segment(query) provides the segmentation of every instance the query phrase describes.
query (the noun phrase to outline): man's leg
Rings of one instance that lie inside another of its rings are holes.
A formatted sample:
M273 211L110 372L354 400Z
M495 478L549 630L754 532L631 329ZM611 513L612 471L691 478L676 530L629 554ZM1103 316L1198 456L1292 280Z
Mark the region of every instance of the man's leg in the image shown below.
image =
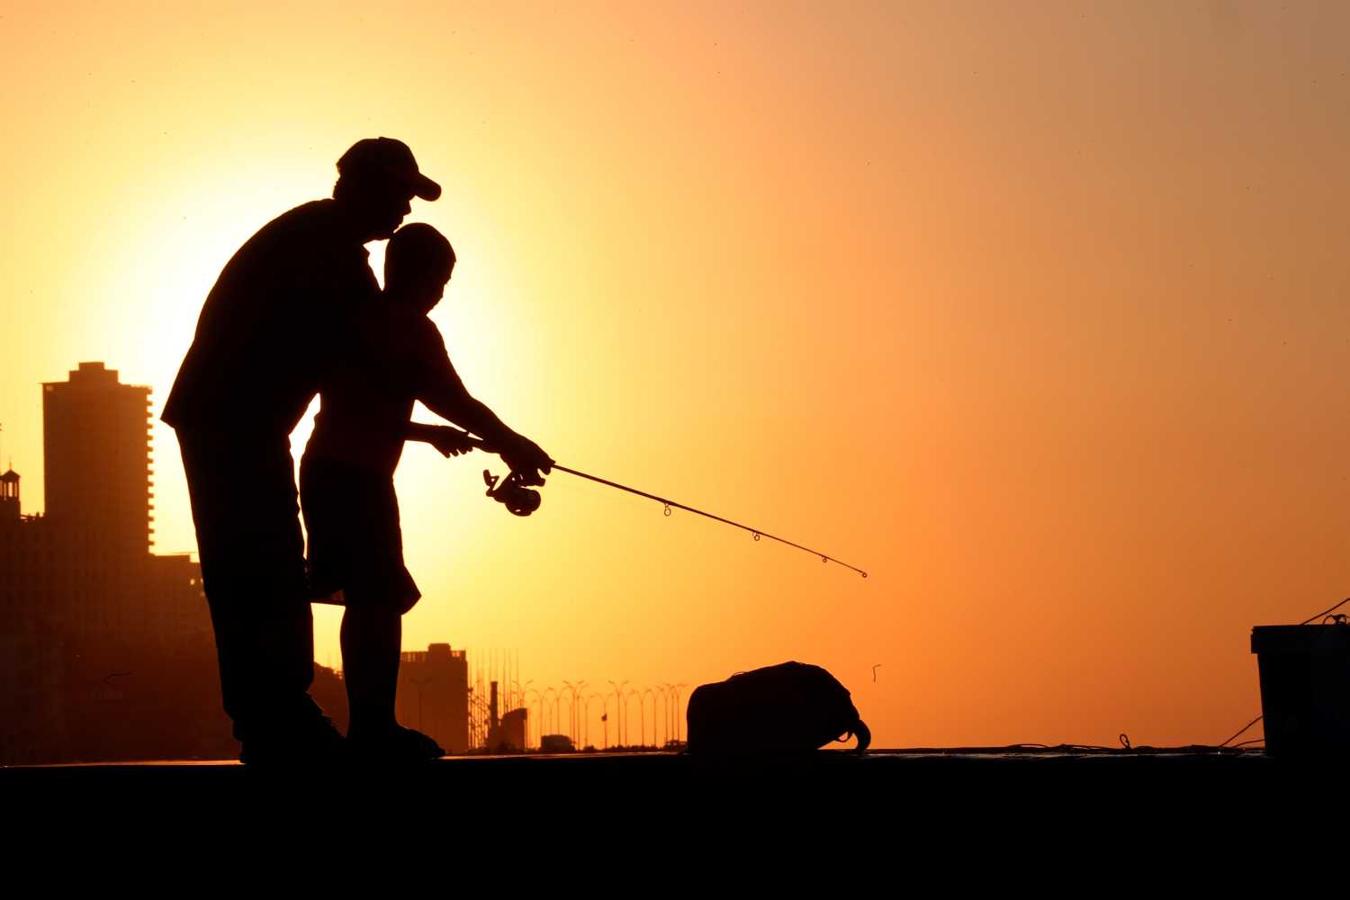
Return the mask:
M290 740L323 718L307 692L313 678L312 619L304 577L303 548L289 446L285 438L246 442L231 436L188 432L179 435L196 528L204 584L215 630L225 711L235 723L235 737L241 740Z

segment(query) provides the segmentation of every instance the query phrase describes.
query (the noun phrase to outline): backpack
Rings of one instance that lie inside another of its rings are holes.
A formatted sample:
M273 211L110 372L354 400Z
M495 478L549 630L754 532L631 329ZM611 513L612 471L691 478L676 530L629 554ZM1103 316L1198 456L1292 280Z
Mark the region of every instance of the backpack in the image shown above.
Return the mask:
M857 734L859 754L866 750L871 735L851 700L849 691L824 668L798 662L787 662L734 675L726 681L698 686L690 696L687 711L689 753L696 754L788 753L813 751L829 743Z

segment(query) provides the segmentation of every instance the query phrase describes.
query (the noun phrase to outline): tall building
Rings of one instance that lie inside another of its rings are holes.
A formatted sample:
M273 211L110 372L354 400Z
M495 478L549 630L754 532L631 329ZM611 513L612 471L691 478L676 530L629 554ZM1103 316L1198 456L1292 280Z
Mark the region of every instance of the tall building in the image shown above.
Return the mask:
M432 643L426 651L403 652L401 659L397 696L396 714L400 722L431 736L450 754L463 753L469 749L468 661L464 651L453 651L448 643Z
M43 384L45 515L50 522L74 535L87 536L109 558L149 553L151 528L150 388L120 384L117 371L106 368L102 362L82 362L66 381Z
M46 510L44 515L22 515L17 473L0 474L0 730L0 763L234 755L234 746L220 703L214 644L198 566L187 555L154 556L150 552L150 491L149 388L120 384L116 372L99 363L82 363L67 381L43 384Z
M52 536L61 543L66 562L54 573L56 590L68 606L64 611L66 631L92 644L109 635L158 638L166 632L159 619L166 610L139 593L146 580L150 541L150 388L120 384L117 373L100 362L82 362L65 381L43 384L45 523Z

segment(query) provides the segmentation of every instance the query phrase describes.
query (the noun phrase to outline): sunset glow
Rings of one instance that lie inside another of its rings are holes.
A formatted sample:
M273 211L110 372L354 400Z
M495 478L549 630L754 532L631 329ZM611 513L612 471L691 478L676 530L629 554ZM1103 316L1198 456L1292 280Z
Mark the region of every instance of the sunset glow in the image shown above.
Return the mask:
M1344 360L1350 347L1350 144L1349 5L1253 3L758 4L389 4L335 11L332 4L245 4L209 10L171 4L5 4L0 49L12 82L3 95L0 299L0 461L23 474L24 512L42 510L42 383L97 359L164 402L208 291L235 248L283 210L331 194L337 157L357 138L387 134L407 142L445 195L412 211L451 239L460 260L435 319L468 389L563 463L784 535L869 570L868 580L784 547L559 473L549 479L540 513L517 520L483 497L482 469L505 467L480 453L447 462L428 447L410 447L397 474L407 561L425 596L404 622L407 650L434 642L517 653L525 679L698 683L791 658L826 666L849 687L879 746L1084 742L1216 743L1260 711L1250 627L1299 621L1350 593L1350 421ZM174 433L155 426L156 552L196 549ZM317 661L338 666L337 615L320 610ZM291 437L298 457L309 422Z

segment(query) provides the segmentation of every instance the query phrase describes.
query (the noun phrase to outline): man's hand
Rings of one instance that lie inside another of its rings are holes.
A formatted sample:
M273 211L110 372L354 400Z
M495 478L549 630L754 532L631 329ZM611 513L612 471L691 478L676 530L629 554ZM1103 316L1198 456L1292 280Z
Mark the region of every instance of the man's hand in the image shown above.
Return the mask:
M553 459L535 443L522 435L516 434L501 444L498 452L513 472L521 473L525 484L536 485L544 484L544 475L549 473L554 463Z
M470 436L456 428L445 426L425 426L426 430L424 439L439 451L445 457L457 456L468 452L473 449L475 445Z

